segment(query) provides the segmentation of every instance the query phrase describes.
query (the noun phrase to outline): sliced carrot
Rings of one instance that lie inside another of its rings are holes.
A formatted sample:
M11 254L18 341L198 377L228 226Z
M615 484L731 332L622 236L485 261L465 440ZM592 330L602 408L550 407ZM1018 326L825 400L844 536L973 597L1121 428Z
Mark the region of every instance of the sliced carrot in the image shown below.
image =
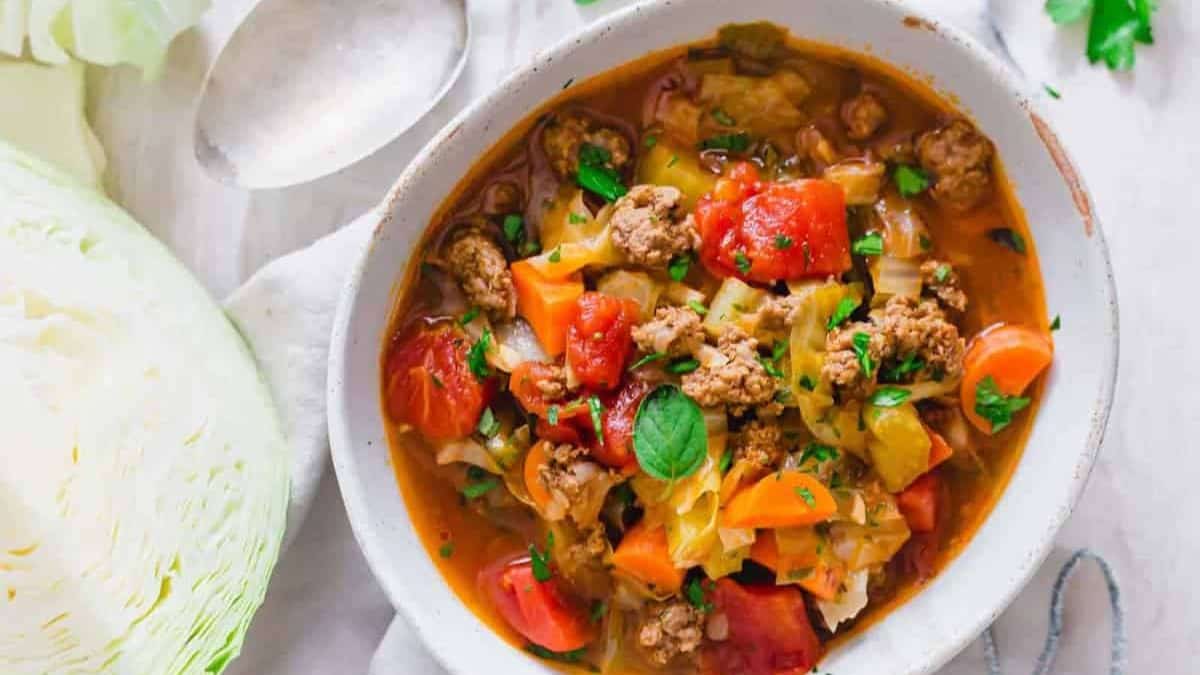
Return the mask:
M1018 325L998 325L981 333L973 339L967 350L964 360L964 375L961 387L962 408L965 415L977 428L986 433L992 433L992 424L975 412L977 389L980 382L990 376L994 381L998 390L1006 395L1013 396L1020 395L1040 373L1050 365L1053 357L1053 344L1047 333Z
M836 512L837 505L830 491L816 478L810 474L790 470L776 472L761 479L756 483L740 492L731 500L723 512L722 526L736 528L762 528L795 527L814 524L825 520Z
M931 441L931 446L929 454L929 462L928 469L932 470L945 461L951 458L954 453L953 449L941 434L938 433L927 425L923 425Z
M629 530L613 553L611 561L614 566L632 577L652 586L658 592L677 592L682 585L686 570L676 568L669 552L666 531L661 527L650 528L642 521Z
M551 443L543 440L532 446L527 455L524 465L524 479L527 491L540 512L544 513L551 500L551 496L540 480L540 468L549 462L548 451Z
M912 531L921 533L933 531L936 527L938 518L938 495L941 483L937 475L930 473L922 476L915 481L903 491L897 495L897 504Z
M749 552L750 559L786 578L794 574L800 577L794 582L816 596L828 600L833 600L837 594L845 573L842 569L829 566L825 560L814 551L810 555L780 557L777 541L773 531L760 532Z
M575 310L576 300L585 292L582 277L577 274L563 280L549 280L527 261L522 260L512 264L511 268L518 301L518 313L527 320L546 352L553 357L564 352L568 325Z

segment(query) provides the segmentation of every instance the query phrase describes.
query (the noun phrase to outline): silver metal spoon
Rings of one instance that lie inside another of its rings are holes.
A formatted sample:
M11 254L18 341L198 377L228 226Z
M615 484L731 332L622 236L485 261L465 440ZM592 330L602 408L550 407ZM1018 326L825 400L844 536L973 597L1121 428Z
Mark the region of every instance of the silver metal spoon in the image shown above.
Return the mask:
M214 179L252 189L285 187L333 173L375 152L418 121L445 95L461 72L469 52L470 30L466 0L261 0L220 52L203 86L196 118L194 149L197 160Z

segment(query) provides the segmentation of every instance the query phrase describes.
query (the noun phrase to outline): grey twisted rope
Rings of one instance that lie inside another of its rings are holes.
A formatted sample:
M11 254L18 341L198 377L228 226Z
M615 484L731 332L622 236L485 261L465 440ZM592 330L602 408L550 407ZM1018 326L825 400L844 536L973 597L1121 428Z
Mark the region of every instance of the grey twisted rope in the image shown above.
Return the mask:
M1104 558L1088 549L1078 549L1063 566L1053 586L1049 615L1049 628L1042 651L1035 663L1033 675L1049 675L1054 662L1063 630L1063 613L1066 586L1076 571L1080 562L1086 559L1094 561L1105 577L1112 616L1110 675L1124 675L1126 666L1126 637L1124 621L1124 613L1119 585L1110 566ZM985 662L989 675L1002 675L1000 661L993 628L989 627L982 636Z

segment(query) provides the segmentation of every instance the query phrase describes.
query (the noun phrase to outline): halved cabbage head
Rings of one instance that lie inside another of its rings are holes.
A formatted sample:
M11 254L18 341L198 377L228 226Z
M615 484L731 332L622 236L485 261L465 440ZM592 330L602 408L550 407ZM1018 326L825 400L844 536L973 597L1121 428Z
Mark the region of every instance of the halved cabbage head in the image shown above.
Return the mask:
M160 675L220 672L239 651L251 617L261 603L280 547L289 492L289 459L281 427L251 354L221 310L168 251L114 204L52 168L0 142L0 673L7 675L81 674Z

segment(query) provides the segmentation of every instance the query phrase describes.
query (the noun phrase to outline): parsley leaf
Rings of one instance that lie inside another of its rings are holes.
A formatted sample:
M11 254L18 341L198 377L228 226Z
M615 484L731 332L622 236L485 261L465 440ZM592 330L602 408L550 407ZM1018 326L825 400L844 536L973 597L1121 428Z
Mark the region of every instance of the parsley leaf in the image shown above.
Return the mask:
M524 220L522 216L518 214L510 214L505 216L502 222L502 230L506 240L514 245L522 242L525 238Z
M726 449L721 458L718 467L721 474L726 474L732 465L733 457L733 453L732 449Z
M900 382L908 375L918 372L925 366L925 362L915 352L907 354L901 362L896 365L881 372L881 379L890 382Z
M996 433L1010 425L1015 413L1029 406L1031 402L1030 398L1006 395L999 390L992 376L988 375L979 382L976 387L976 394L975 413L992 423L992 433Z
M751 268L751 262L743 251L740 250L735 253L734 257L735 265L742 274L748 274Z
M489 477L481 481L466 485L462 490L463 496L470 500L478 499L500 485L497 479Z
M869 353L869 348L871 337L868 333L862 332L856 332L852 337L852 343L853 349L862 368L864 376L869 380L874 372L874 365Z
M1080 19L1091 9L1094 0L1046 0L1045 10L1054 22L1061 24L1072 23Z
M595 145L584 143L579 147L579 163L576 173L576 181L579 186L596 194L610 202L615 201L628 192L627 188L622 184L619 173L608 165L611 159L611 153L606 149Z
M596 437L600 445L604 445L603 419L604 407L602 403L596 395L590 395L587 400L590 415Z
M572 212L568 213L568 220L570 224L582 224L588 222L588 218L582 215Z
M593 603L589 612L589 619L591 623L595 624L599 623L608 612L608 604L602 601L597 601Z
M794 243L791 237L784 235L780 235L776 234L774 240L774 245L777 250L788 250Z
M805 374L800 377L798 381L799 386L811 392L815 390L816 384L813 380L809 375Z
M673 362L666 367L667 371L673 374L684 374L692 372L698 369L699 365L699 361L695 359L686 359Z
M686 596L690 604L691 604L702 612L707 613L711 612L714 607L712 603L707 601L705 591L699 579L693 578L688 584L685 589Z
M477 307L472 307L462 315L459 321L459 325L465 326L469 324L480 315L480 309Z
M708 138L700 142L699 147L702 150L725 150L736 153L742 153L747 151L750 145L750 135L744 132L739 133L719 135Z
M586 654L587 648L583 647L578 649L566 652L555 652L539 645L532 643L528 643L525 648L530 653L540 658L548 660L571 664L580 663L582 659ZM575 0L581 4L588 4L579 1L581 0Z
M685 278L690 268L693 256L689 253L683 253L675 256L671 259L668 265L668 274L673 281L680 282Z
M715 108L711 111L711 115L715 121L724 126L735 126L736 121L721 108Z
M666 165L667 168L670 168L674 166L678 163L679 159L678 155L673 154L670 159Z
M532 567L532 572L535 579L540 582L544 582L549 580L553 576L553 572L550 566L551 562L551 549L553 546L553 532L548 532L547 537L547 545L545 553L541 553L535 544L529 544L529 550Z
M1088 29L1086 56L1091 64L1102 61L1112 70L1127 70L1133 67L1135 60L1135 48L1137 43L1154 44L1151 20L1153 12L1157 10L1157 2L1153 0L1046 0L1045 11L1055 23L1066 24L1080 21L1091 9L1091 17Z
M773 377L777 378L781 378L784 376L782 372L773 360L759 356L757 359L767 373Z
M852 297L843 297L838 303L833 314L829 318L826 325L827 330L831 331L846 321L854 311L859 306L860 302Z
M607 148L589 143L582 143L579 148L578 153L578 160L581 165L596 166L605 166L611 161L612 157L611 153Z
M693 311L702 316L706 316L709 310L704 305L699 302L694 300L690 300L687 304Z
M1027 249L1026 242L1021 234L1010 228L996 228L988 231L987 236L995 242L1019 254L1025 254Z
M870 232L862 237L854 241L852 245L852 252L857 255L866 256L878 256L883 254L883 236L878 232Z
M471 347L468 352L467 357L468 366L470 370L478 379L483 380L492 375L492 370L486 359L486 355L490 347L492 340L492 335L490 329L485 328L481 336Z
M708 437L703 414L698 404L674 385L660 385L646 396L639 405L634 421L633 442L635 453L642 470L652 477L666 481L674 481L689 476L698 470L707 456Z
M1052 86L1048 84L1043 84L1043 87L1047 94L1051 96L1052 98L1057 100L1062 98L1061 93L1057 89Z
M924 170L918 167L903 164L896 167L893 173L893 178L898 190L903 197L912 197L926 190L930 184L930 178Z
M870 398L870 403L878 407L895 407L901 405L911 397L912 393L909 389L898 387L885 386L880 388L873 393Z
M560 407L556 404L549 406L547 410L547 422L552 426L557 426L559 422Z
M939 283L945 283L952 271L952 268L947 264L940 264L935 269L933 275L934 279Z
M819 463L832 460L836 460L839 456L838 452L834 447L814 442L811 442L806 445L801 454L800 459L800 465L811 459Z
M1056 315L1052 321L1049 327L1051 332L1057 331L1061 329L1061 315Z
M549 262L553 263L557 263L561 261L561 246L557 246L548 256Z
M771 359L777 362L785 356L788 350L789 345L787 341L783 340L776 340L773 345Z
M645 138L643 142L644 147L648 149L655 147L658 141L658 136L654 134L648 134Z
M447 541L438 549L439 556L444 559L448 559L454 555L455 545L453 541Z
M816 504L816 499L811 490L806 487L797 487L795 490L796 494L807 504L809 508L815 508Z
M629 366L628 371L632 371L646 364L665 358L667 354L663 352L654 352L644 356Z
M494 437L499 431L501 426L490 407L485 407L481 415L477 425L477 429L480 434L488 438Z

